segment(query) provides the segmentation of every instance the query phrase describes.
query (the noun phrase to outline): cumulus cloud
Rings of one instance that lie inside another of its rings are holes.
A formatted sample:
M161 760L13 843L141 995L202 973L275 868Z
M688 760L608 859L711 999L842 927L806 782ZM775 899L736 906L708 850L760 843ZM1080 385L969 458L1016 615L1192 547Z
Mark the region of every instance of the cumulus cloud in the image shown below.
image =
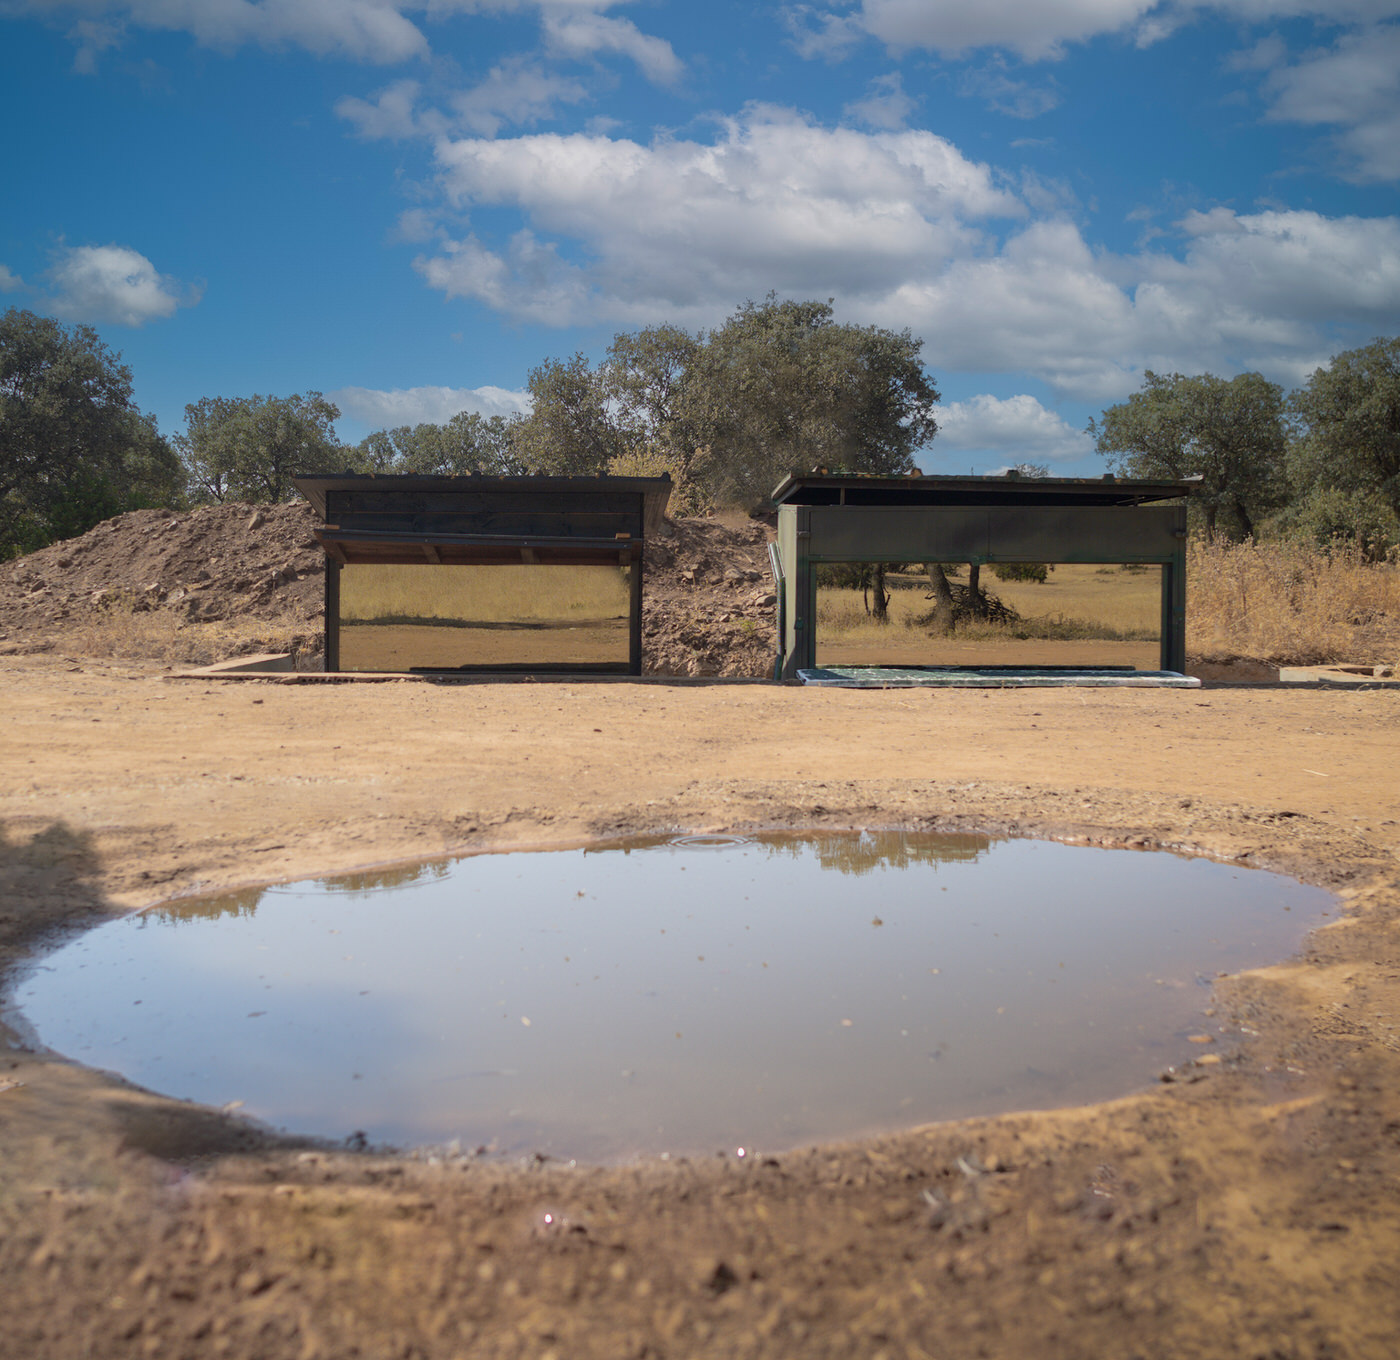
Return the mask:
M270 47L296 46L321 56L340 56L388 65L427 54L427 43L421 31L402 11L423 9L426 5L398 0L2 0L0 13L74 16L79 68L90 70L98 52L117 43L122 25L185 32L203 45L230 50L250 43Z
M790 20L798 34L797 48L804 56L841 56L862 32L895 49L920 48L955 57L981 48L1013 52L1026 61L1055 60L1063 55L1067 45L1110 34L1122 34L1143 47L1162 40L1197 12L1213 12L1250 23L1298 17L1316 17L1333 24L1373 22L1400 13L1400 0L1039 0L1031 5L1022 0L892 0L864 0L852 10L843 5L825 13L802 7Z
M530 405L529 393L492 386L473 388L454 388L442 386L425 386L403 389L381 390L350 386L328 394L330 399L346 414L375 429L392 428L423 423L444 424L463 411L475 412L484 416L508 416L528 412Z
M112 244L105 246L85 246L65 250L46 275L52 291L48 304L63 319L139 327L152 320L170 317L179 306L197 303L199 291L184 288L173 278L159 274L147 258L133 249Z
M717 300L823 285L820 280L882 293L913 268L977 246L977 219L1024 213L1021 201L1001 187L987 166L968 161L946 140L921 130L872 134L816 126L784 110L753 109L726 124L714 144L659 137L649 145L598 136L541 135L501 141L444 139L436 147L442 186L454 208L516 207L527 223L502 252L473 236L418 264L426 278L452 295L475 297L528 318L566 324L593 319L650 320L662 306L674 320L716 320ZM552 235L577 241L586 260L581 265L547 238Z
M860 17L865 30L889 46L931 48L951 57L977 48L998 48L1013 51L1028 61L1060 57L1066 43L1130 28L1154 7L1155 0L1039 0L1035 5L1019 0L981 0L975 5L961 0L863 0Z
M1272 120L1338 127L1335 143L1345 175L1364 182L1387 182L1400 178L1400 25L1391 24L1340 35L1331 48L1310 50L1294 65L1278 65L1265 84L1273 99L1269 115Z
M900 74L894 72L875 78L870 84L864 98L846 105L845 113L848 118L869 127L890 130L903 129L918 103L904 91Z
M1035 85L1011 76L999 61L983 68L966 72L961 84L961 93L981 98L995 111L1013 117L1027 120L1038 117L1055 108L1060 102L1059 92L1050 84Z
M7 266L0 264L0 293L18 291L24 288L24 282L20 277L11 272Z
M936 449L989 451L1027 462L1074 460L1094 452L1094 442L1087 434L1070 426L1059 414L1043 406L1036 398L1025 393L1004 399L984 394L963 402L952 402L937 408L938 433Z
M388 66L428 56L430 44L415 18L440 20L455 14L538 13L549 49L574 58L614 52L633 60L648 78L663 85L675 81L683 67L668 41L642 33L633 22L603 14L622 0L0 0L0 16L33 15L73 20L68 34L76 46L75 69L91 73L101 52L122 43L127 26L187 33L201 45L231 50L251 43L269 48L298 47L319 56L333 56Z
M543 28L548 48L554 53L577 59L605 52L613 52L630 58L650 81L661 85L675 83L684 68L668 41L644 34L630 20L608 17L581 6L568 10L543 13Z
M406 78L379 90L370 101L351 96L342 97L334 106L336 115L353 124L358 134L368 140L401 140L417 136L422 130L415 113L415 107L421 87L418 81Z
M451 208L477 221L472 232L439 234L414 264L432 288L484 304L505 316L550 325L715 324L747 296L835 297L845 319L911 330L925 339L925 357L934 371L1027 372L1079 400L1117 400L1140 384L1142 369L1231 372L1253 367L1292 383L1337 349L1400 328L1400 220L1287 211L1190 213L1134 255L1091 247L1051 186L1005 180L932 133L825 129L786 111L762 107L722 126L712 143L659 137L649 144L607 137L538 135L499 140L442 138L437 147L441 186ZM492 235L483 208L513 213L516 222L505 236Z
M529 126L551 118L560 104L579 104L588 98L587 88L578 81L548 70L527 58L507 60L492 68L485 80L473 88L455 93L449 99L455 129L492 137L505 125Z

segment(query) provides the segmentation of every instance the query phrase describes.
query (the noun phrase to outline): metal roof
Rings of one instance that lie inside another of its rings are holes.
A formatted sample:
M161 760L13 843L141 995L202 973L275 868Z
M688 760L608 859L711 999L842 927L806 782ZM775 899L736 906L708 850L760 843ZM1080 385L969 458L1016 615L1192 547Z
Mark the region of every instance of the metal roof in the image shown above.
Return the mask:
M995 505L1014 506L1130 506L1185 497L1199 484L1199 479L1168 481L1122 479L1109 474L1099 478L1047 478L1015 476L923 476L885 477L815 473L789 476L770 495L773 503L814 506L844 505L873 506Z
M651 478L602 476L594 477L368 474L345 474L334 476L293 476L294 485L306 496L323 520L327 517L326 498L328 492L371 491L413 493L528 493L566 502L569 498L609 493L638 493L644 497L643 523L647 534L659 531L671 490L670 476Z

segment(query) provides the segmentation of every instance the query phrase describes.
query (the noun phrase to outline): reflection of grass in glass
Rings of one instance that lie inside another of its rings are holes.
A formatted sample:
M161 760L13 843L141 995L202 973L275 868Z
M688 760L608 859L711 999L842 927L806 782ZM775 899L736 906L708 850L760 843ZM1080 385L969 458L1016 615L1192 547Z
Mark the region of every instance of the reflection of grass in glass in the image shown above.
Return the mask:
M1158 638L1160 623L1160 568L1134 569L1111 566L1057 564L1045 583L998 580L990 570L983 570L982 586L1022 616L1018 622L1006 624L959 622L955 637L972 640L1019 639L1144 641ZM926 575L902 574L890 577L889 624L879 625L866 614L860 590L820 589L817 613L819 636L827 642L872 643L888 638L894 628L927 634L932 604ZM956 579L966 580L965 568Z
M519 564L468 566L353 565L342 569L340 581L341 617L344 622L486 622L594 620L627 617L630 605L628 570L609 564L573 566Z

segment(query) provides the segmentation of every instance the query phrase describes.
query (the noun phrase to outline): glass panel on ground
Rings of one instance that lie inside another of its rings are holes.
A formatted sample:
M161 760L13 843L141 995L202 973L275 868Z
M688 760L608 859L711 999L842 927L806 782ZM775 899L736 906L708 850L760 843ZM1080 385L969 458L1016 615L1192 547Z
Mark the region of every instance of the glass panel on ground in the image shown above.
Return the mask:
M1034 666L1159 668L1162 574L1160 565L1109 564L892 564L850 563L817 566L816 654L818 666Z
M613 563L574 565L524 563L504 565L348 565L340 574L340 668L347 671L392 672L418 669L509 668L626 668L630 653L630 568Z

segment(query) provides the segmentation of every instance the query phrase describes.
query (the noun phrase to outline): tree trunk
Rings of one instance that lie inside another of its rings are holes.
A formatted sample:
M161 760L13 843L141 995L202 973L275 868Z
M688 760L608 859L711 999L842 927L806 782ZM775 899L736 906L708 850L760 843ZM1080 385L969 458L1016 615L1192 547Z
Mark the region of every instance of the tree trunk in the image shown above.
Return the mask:
M888 607L890 596L885 584L886 564L877 563L872 566L871 578L873 601L872 615L876 622L888 624Z
M968 595L968 606L974 617L985 618L987 613L986 599L980 587L980 575L981 565L977 563L969 563Z
M941 563L925 563L931 586L931 599L935 602L931 622L932 632L946 636L953 632L953 600L950 585Z

